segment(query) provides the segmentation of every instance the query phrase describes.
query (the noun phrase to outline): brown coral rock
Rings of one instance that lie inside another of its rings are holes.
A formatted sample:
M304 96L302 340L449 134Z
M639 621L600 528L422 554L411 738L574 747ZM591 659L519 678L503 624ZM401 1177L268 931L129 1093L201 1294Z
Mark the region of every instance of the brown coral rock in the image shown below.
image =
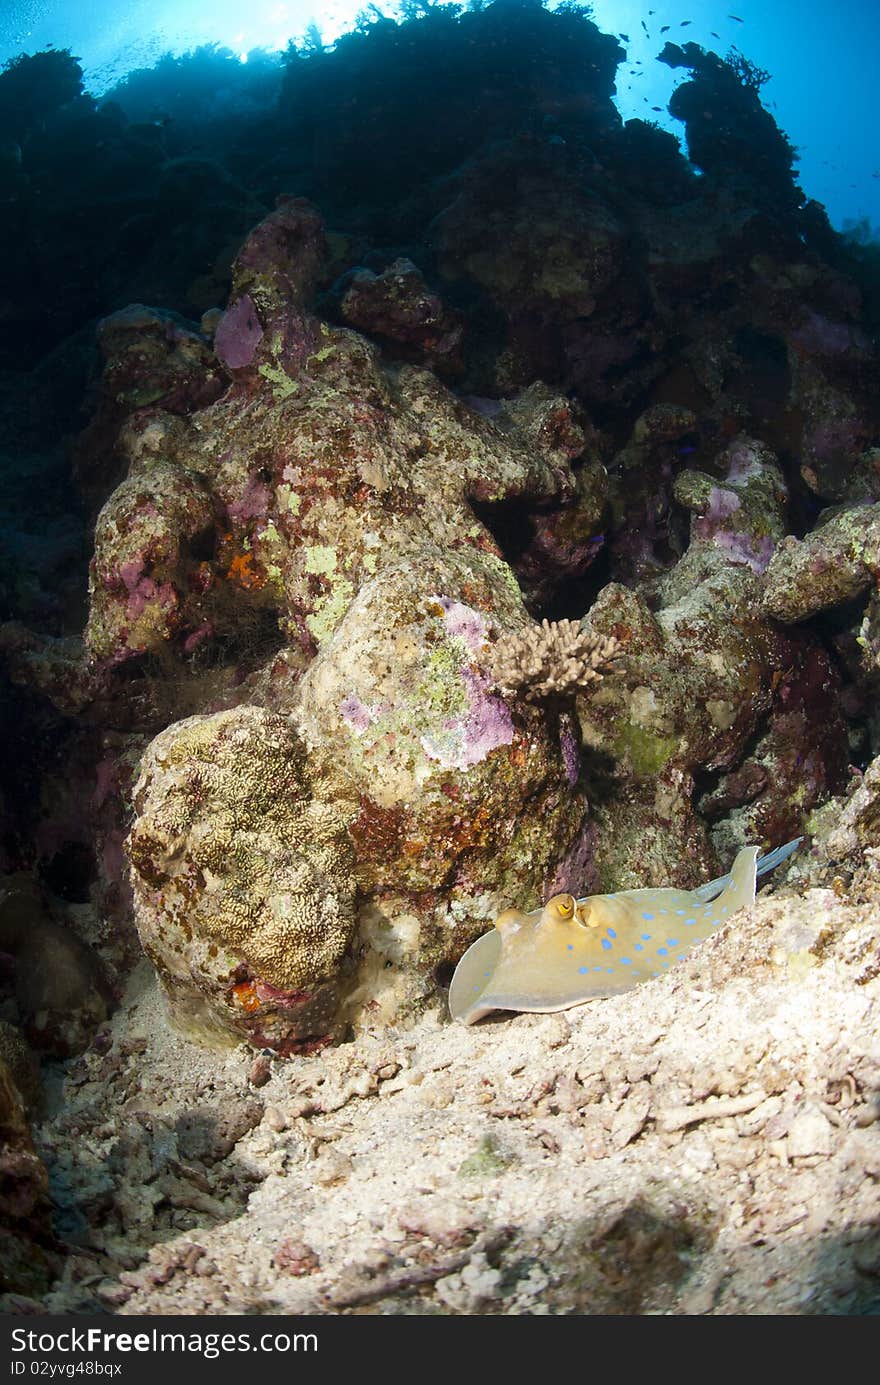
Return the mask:
M186 719L163 732L149 747L133 797L138 815L127 841L140 937L185 1024L200 1023L200 1011L218 1027L279 1050L300 1038L326 1033L332 1022L336 975L355 928L352 854L343 813L312 784L302 743L286 718L247 705L229 712Z

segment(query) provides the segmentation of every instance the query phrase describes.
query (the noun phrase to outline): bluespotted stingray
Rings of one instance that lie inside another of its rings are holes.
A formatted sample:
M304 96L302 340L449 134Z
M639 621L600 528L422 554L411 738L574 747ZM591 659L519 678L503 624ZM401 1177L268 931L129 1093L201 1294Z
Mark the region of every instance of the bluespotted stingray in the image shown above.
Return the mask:
M493 928L468 948L457 965L450 987L449 1005L452 1018L469 1025L495 1010L554 1012L624 992L659 975L722 925L736 910L755 902L756 877L774 868L794 852L803 838L799 837L758 859L758 846L741 848L729 873L692 891L643 888L576 899L571 894L557 894L541 909L526 913L510 908L499 915Z

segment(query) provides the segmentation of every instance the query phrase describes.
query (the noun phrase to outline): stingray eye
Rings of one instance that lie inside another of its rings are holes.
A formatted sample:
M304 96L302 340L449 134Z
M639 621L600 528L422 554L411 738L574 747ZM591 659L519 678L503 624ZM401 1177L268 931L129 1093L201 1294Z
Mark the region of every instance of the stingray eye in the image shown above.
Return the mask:
M573 916L575 909L575 902L572 896L568 895L563 895L558 898L556 902L556 912L564 919L569 919Z

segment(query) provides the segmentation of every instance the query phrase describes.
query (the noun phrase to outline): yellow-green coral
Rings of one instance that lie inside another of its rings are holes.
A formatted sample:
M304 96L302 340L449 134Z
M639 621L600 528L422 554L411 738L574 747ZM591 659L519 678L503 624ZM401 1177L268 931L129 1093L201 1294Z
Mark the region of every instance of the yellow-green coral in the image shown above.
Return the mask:
M612 750L616 757L627 760L632 770L636 775L648 777L658 774L678 748L675 738L662 736L632 722L625 722L619 727L617 736L612 745Z
M317 545L306 549L305 572L317 575L330 576L337 571L338 563L337 554L334 547Z
M330 590L315 599L313 611L305 618L307 626L319 645L330 638L344 616L355 595L355 587L349 579L339 574L338 554L335 548L328 545L317 545L306 549L305 569L307 573L325 578L330 585Z
M259 366L259 372L273 388L273 394L276 400L280 401L296 393L299 389L299 384L291 378L281 366L274 366L266 364Z
M348 609L355 595L354 585L345 578L339 578L329 593L317 599L314 611L306 617L307 627L319 645L332 636Z
M300 513L302 502L301 496L295 492L289 484L285 482L279 485L276 490L276 497L279 511L286 511L295 516Z

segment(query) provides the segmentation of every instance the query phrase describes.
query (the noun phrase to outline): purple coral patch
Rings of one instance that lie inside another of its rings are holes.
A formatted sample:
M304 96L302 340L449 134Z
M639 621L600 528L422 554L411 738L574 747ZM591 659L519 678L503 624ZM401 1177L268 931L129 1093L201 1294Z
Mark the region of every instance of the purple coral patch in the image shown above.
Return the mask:
M119 564L118 575L126 590L130 593L135 591L144 573L143 561L138 557Z
M805 307L801 324L792 333L792 341L806 352L830 356L838 355L854 347L863 351L868 345L867 338L861 330L846 323L833 321L807 307Z
M465 738L465 765L469 766L483 760L493 749L512 743L514 736L514 728L511 713L507 705L502 699L487 692L488 681L480 675L468 669L462 671L462 678L468 690L470 708L464 720Z
M438 597L437 599L444 612L444 620L448 632L452 637L460 638L471 652L477 652L486 641L487 636L486 623L481 614L466 604L447 597Z
M738 486L759 475L761 471L761 464L755 453L754 446L750 441L736 440L727 450L728 467L727 482Z
M714 541L717 546L725 550L728 556L733 563L749 567L758 574L764 573L770 562L775 548L774 540L769 536L754 538L749 535L723 531L714 534Z
M567 782L572 785L576 784L580 775L581 761L580 749L578 739L567 717L560 729L560 745Z
M426 754L447 768L465 770L482 761L495 749L513 743L514 727L510 710L502 699L488 693L489 684L485 678L471 670L465 668L460 674L467 689L469 706L463 715L448 719L443 726L444 734L437 736L422 736L421 742Z
M595 823L589 819L587 801L583 799L583 816L580 828L562 859L545 880L543 894L545 900L560 892L569 892L580 898L594 891L598 883L596 874L595 857L598 833Z
M459 769L470 769L470 765L477 765L501 745L509 745L513 738L513 718L506 703L486 691L488 684L484 678L468 669L462 669L461 676L467 689L470 708L460 725L465 733L457 761Z
M276 987L263 980L259 979L254 982L254 992L257 999L262 1002L276 1005L285 1008L297 1006L310 999L310 993L300 990L284 990Z
M242 493L227 505L227 511L231 520L238 523L244 523L253 519L260 519L266 516L271 498L269 487L263 482L251 477Z
M374 715L356 694L351 693L344 698L339 707L340 715L356 734L361 735L374 720Z
M211 622L204 622L189 634L184 640L183 647L185 653L190 654L202 644L207 639L213 634L214 628Z
M264 333L253 301L249 294L245 294L225 311L218 324L214 340L215 353L222 363L230 369L239 369L251 364Z
M173 609L177 604L178 598L173 584L167 581L160 584L145 573L140 560L133 560L121 565L118 570L120 578L128 594L124 609L128 620L136 620L144 611L149 604L156 603L164 612Z
M693 526L693 537L698 540L706 540L712 537L726 520L741 507L741 499L732 491L713 486L709 492L708 505L703 515L695 520Z

